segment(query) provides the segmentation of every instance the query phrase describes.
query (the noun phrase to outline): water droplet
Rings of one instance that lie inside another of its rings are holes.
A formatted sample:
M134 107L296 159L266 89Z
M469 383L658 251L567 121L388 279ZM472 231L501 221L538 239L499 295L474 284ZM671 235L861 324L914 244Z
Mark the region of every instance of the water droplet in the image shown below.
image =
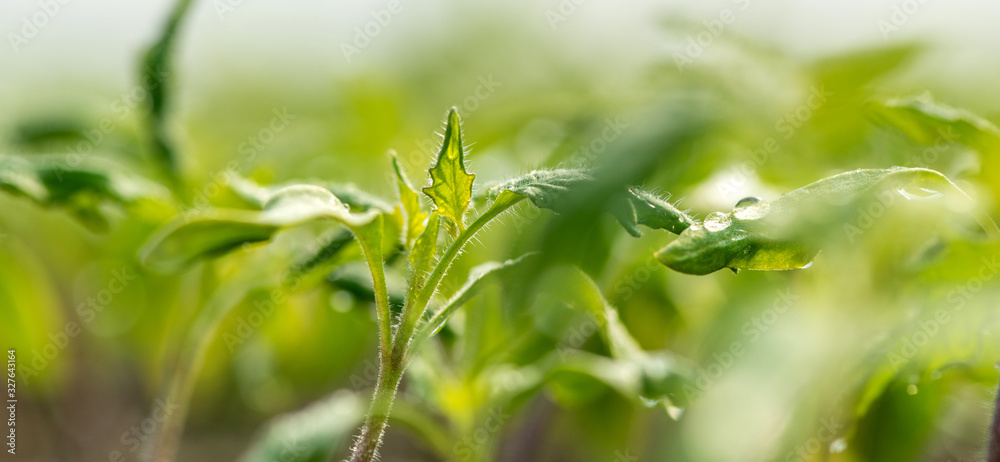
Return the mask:
M730 226L731 222L730 215L719 212L713 212L706 217L703 223L703 225L707 231L714 232L724 230Z
M770 207L769 203L757 197L750 196L739 200L734 207L733 212L733 216L738 219L743 220L758 219L767 215Z
M919 387L915 384L911 384L907 387L906 391L908 395L916 395L919 391Z
M908 200L930 200L939 198L944 195L939 192L924 188L915 188L915 190L908 190L900 187L897 192Z
M847 443L845 438L839 438L830 443L829 452L835 454L844 452L847 448Z
M939 370L934 370L930 375L930 377L933 381L934 380L940 379L942 375L940 371Z
M682 416L685 410L682 408L670 405L667 405L667 413L673 420L678 421Z
M653 408L659 405L661 401L641 396L640 394L640 399L643 405L649 408Z

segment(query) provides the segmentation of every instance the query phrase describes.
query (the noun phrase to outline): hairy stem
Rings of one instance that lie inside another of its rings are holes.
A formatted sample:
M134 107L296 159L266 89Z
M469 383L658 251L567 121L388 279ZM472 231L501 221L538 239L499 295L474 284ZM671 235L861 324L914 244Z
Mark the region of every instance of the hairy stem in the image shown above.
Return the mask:
M377 459L377 455L386 426L394 397L406 365L406 358L416 325L450 265L459 254L464 246L483 226L509 208L522 200L524 196L511 193L499 196L492 206L480 216L452 242L428 278L424 287L417 294L415 299L408 300L402 314L402 321L393 338L389 350L383 345L381 351L380 372L373 399L360 435L353 448L350 462L371 462Z
M391 314L384 270L383 257L381 247L383 224L383 218L380 214L369 224L365 228L371 227L370 231L358 229L355 234L362 248L363 254L372 276L380 338L380 352L386 352L391 351L392 338L391 329ZM383 370L388 364L388 355L383 353L380 366Z

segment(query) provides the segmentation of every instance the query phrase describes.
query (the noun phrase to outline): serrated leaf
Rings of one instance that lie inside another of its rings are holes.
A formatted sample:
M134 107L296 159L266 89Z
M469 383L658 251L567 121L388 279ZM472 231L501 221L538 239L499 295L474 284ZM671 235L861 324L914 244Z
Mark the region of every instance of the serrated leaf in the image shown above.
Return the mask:
M335 196L324 188L311 185L295 185L278 190L267 202L261 211L230 209L211 209L199 211L179 217L155 234L140 250L140 260L150 267L163 271L177 270L201 258L220 255L244 244L269 240L278 230L321 218L330 218L341 222L362 238L368 238L365 225L373 222L379 214L373 210L355 215Z
M475 175L467 172L464 159L464 148L462 141L460 122L456 109L452 108L448 113L446 128L442 145L435 164L429 170L432 181L431 185L421 190L434 202L437 212L454 223L459 232L465 229L464 216L472 197L472 191Z
M328 461L334 451L348 441L356 426L360 424L365 414L365 401L351 392L340 391L302 410L283 415L273 420L262 434L240 459L241 462L269 462L273 461L296 462Z
M422 211L419 196L406 176L399 163L398 158L395 152L391 152L392 163L396 176L401 208L405 216L404 237L404 242L407 248L413 248L414 242L424 229L427 214Z
M684 230L678 238L656 253L656 259L670 268L688 274L707 274L723 268L757 270L782 270L802 268L809 264L822 246L825 229L841 231L860 201L874 200L874 194L898 194L905 188L928 188L943 194L955 194L969 199L941 173L929 169L893 167L889 169L857 170L828 177L788 193L771 203L755 198L746 198L740 201L731 213L714 212L702 222ZM989 218L977 217L988 232L994 232L996 226Z

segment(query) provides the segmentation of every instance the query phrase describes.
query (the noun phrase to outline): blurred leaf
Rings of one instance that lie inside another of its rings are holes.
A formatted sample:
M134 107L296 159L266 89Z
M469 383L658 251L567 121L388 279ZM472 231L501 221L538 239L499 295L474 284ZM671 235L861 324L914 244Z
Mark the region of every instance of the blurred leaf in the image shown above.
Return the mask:
M409 255L410 267L410 286L408 290L408 297L414 297L418 292L422 290L425 283L436 254L438 237L440 228L440 215L436 212L431 214L426 227L423 232L417 239L414 246Z
M375 219L378 212L371 211L353 215L344 204L326 189L311 185L295 185L278 190L267 202L262 211L219 209L192 212L189 216L181 216L156 233L140 250L140 260L148 266L164 271L177 270L201 258L220 255L244 244L269 240L278 230L321 218L330 218L341 222L357 234L358 230Z
M427 218L427 214L422 211L419 196L406 176L399 164L398 158L395 152L391 152L393 167L396 175L401 207L406 219L404 233L404 242L407 248L412 248L415 241L424 229L424 222Z
M436 206L436 211L453 222L459 231L465 230L464 216L472 197L472 189L475 175L467 173L464 157L464 148L462 141L460 122L456 109L452 108L449 112L447 118L447 124L443 142L435 164L429 170L432 180L431 186L426 187L421 190L430 197Z
M882 102L869 102L866 107L866 113L878 123L898 129L920 144L930 145L939 141L963 143L988 155L1000 149L1000 130L992 123L970 112L952 107L936 102L928 95L893 99Z
M228 184L236 195L255 208L260 209L278 192L290 186L303 185L314 185L327 189L343 203L351 207L353 211L365 212L372 209L387 213L392 213L394 208L386 201L374 195L361 190L356 185L333 183L316 180L307 180L264 186L259 185L253 181L234 174Z
M143 202L168 203L171 195L167 189L147 179L132 173L111 161L102 158L54 155L38 155L28 157L0 156L0 190L30 199L40 205L48 207L61 207L71 212L92 230L104 231L108 226L107 214L104 208L110 204L125 206L138 205Z
M329 283L339 289L347 291L359 299L371 301L375 300L372 278L369 268L362 261L352 261L337 267L328 277ZM402 273L390 266L384 270L390 303L397 308L404 304L407 284Z
M302 260L294 264L290 269L286 278L287 281L293 281L301 278L315 269L323 266L338 256L348 245L354 241L354 236L353 232L347 229L342 229L327 237L318 250Z
M339 391L329 397L312 404L305 409L282 416L273 420L263 434L249 450L240 458L240 462L325 462L344 442L348 441L356 426L360 424L365 414L365 401L351 392Z
M758 270L782 270L802 268L808 265L821 248L827 230L849 232L850 220L845 214L861 210L857 204L877 200L875 194L902 194L906 189L929 188L941 194L955 194L967 200L967 196L943 175L928 169L895 167L881 170L858 170L831 176L786 194L771 203L755 198L746 198L738 202L732 213L715 212L706 217L703 223L694 225L682 232L678 238L656 253L656 258L666 266L684 273L702 275L724 268ZM987 217L977 217L987 232L995 232L996 225Z
M959 143L978 151L980 155L980 164L977 177L992 193L993 207L994 213L1000 213L1000 167L1000 130L991 122L968 111L951 107L934 101L928 94L923 96L895 99L882 102L870 102L866 108L868 115L878 123L898 129L919 144L935 146L954 143Z
M445 324L454 312L476 295L486 282L505 273L513 270L528 259L538 255L537 253L528 253L517 258L501 262L488 262L478 265L471 270L465 284L456 291L449 299L445 306L435 313L421 328L421 334L416 337L420 339L435 335Z
M690 402L684 388L692 383L695 369L693 365L676 357L668 351L647 352L642 349L619 318L618 313L607 301L594 281L578 268L568 268L554 270L552 281L560 281L559 289L573 296L566 298L566 303L575 308L585 310L596 321L600 335L610 351L612 358L620 364L614 368L627 368L635 373L615 374L609 378L606 373L608 367L598 367L592 370L584 365L576 364L577 371L589 374L629 397L650 404L684 406ZM557 362L550 366L557 370L563 367Z
M494 197L502 191L510 191L527 197L536 207L549 209L559 213L570 207L587 186L591 186L596 180L588 170L580 169L557 169L553 170L537 170L522 176L510 179L492 186L488 190L489 197ZM636 237L642 236L637 225L644 225L652 229L664 229L676 234L693 224L693 220L673 205L653 193L637 187L627 187L622 193L616 194L607 204L608 210L630 234Z

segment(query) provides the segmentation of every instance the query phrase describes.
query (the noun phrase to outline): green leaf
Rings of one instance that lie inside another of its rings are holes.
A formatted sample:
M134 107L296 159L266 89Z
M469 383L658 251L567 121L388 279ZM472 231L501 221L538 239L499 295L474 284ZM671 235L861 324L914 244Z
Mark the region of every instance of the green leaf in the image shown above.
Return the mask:
M925 96L895 99L879 103L871 102L867 107L868 115L878 123L896 128L918 143L925 145L939 146L952 143L959 143L978 151L980 162L973 176L992 192L992 197L1000 197L1000 130L991 122L968 111L951 107L934 101L930 96ZM1000 204L994 204L993 213L1000 213Z
M440 309L421 327L421 334L416 338L423 339L435 335L455 312L477 294L487 281L519 267L522 263L539 254L534 251L513 259L502 262L487 262L472 268L464 285L451 296L445 306Z
M841 230L860 201L874 200L874 194L902 194L908 188L926 188L945 194L956 194L968 201L967 196L939 172L927 169L894 167L880 170L857 170L828 177L784 195L771 203L752 197L739 200L732 213L713 212L702 222L684 230L678 238L656 253L656 259L670 268L688 274L707 274L723 268L757 270L784 270L807 267L823 245L824 229ZM997 226L988 218L980 216L978 220L987 232L994 233Z
M581 190L596 181L590 172L582 169L556 169L554 170L537 170L525 175L504 181L489 188L488 197L493 198L502 191L508 191L525 196L537 207L552 210L557 213L563 212L577 200ZM616 217L624 229L637 238L642 235L637 225L643 225L653 229L663 229L675 233L679 233L694 223L693 219L662 198L653 193L637 187L627 187L608 202L607 211Z
M335 196L326 189L311 185L295 185L278 190L267 202L261 211L225 209L211 209L195 212L179 217L155 234L140 250L140 260L150 267L163 271L175 271L201 258L220 255L244 244L269 240L278 230L321 218L331 218L344 224L358 235L365 225L370 223L379 215L374 210L355 215Z
M349 206L353 211L360 212L375 210L387 213L393 213L394 207L381 198L361 190L355 184L344 184L310 180L298 182L292 182L274 185L262 186L251 180L233 174L233 178L229 182L229 187L235 194L254 208L261 209L278 192L290 186L303 185L315 185L328 190L341 202Z
M328 283L339 289L344 290L361 300L375 301L375 290L370 269L363 261L351 261L343 264L331 272L328 277ZM397 307L404 303L407 286L407 282L401 272L391 266L385 269L384 276L386 280L387 293L390 303Z
M464 216L472 197L472 189L475 175L467 172L464 159L460 122L456 109L452 108L449 112L447 118L447 123L443 142L435 164L429 170L432 181L431 185L421 190L430 197L435 204L437 212L452 221L460 232L465 229Z
M695 370L694 365L677 357L669 351L644 351L620 319L617 311L607 300L595 282L583 271L574 267L564 267L551 270L549 284L569 294L564 301L569 305L584 310L591 315L599 327L598 331L617 365L613 367L597 364L595 369L572 363L568 365L559 363L551 367L558 371L567 367L576 368L578 372L589 374L629 397L666 406L686 406L690 400L683 387L693 382ZM610 370L619 370L618 374L606 374Z
M92 157L82 159L63 155L40 155L25 157L0 155L0 190L29 199L41 206L63 208L72 213L92 230L102 231L108 228L107 206L131 207L147 203L168 204L171 196L167 189L145 178L130 172L122 166L107 159Z
M429 219L426 227L422 234L418 237L409 255L411 279L408 295L412 297L423 288L436 253L437 247L437 243L440 227L440 215L436 213L432 213Z
M536 207L548 209L558 212L562 212L573 198L573 193L582 186L595 180L588 171L581 169L556 169L554 170L536 170L525 175L507 180L494 185L488 189L488 195L491 200L496 198L502 191L509 191L527 197Z
M882 102L870 102L866 107L866 113L877 123L897 128L918 143L925 145L931 145L941 141L962 143L979 150L985 154L997 151L1000 147L1000 129L985 119L965 110L955 108L936 102L928 95L894 99Z
M239 460L243 462L312 462L329 460L333 453L349 439L356 426L360 424L365 414L365 401L351 392L339 391L329 397L315 403L302 410L283 415L271 422L263 433Z
M347 229L341 229L331 235L322 238L324 242L320 245L318 250L314 252L292 265L287 274L285 280L289 282L297 281L317 268L326 267L328 263L335 259L346 247L354 241L354 233Z
M627 196L634 208L637 223L653 229L662 229L677 234L694 224L694 220L685 213L666 200L651 192L631 186L627 191Z
M424 223L428 215L422 211L419 196L406 176L398 162L398 158L395 152L391 152L392 163L396 176L401 208L405 216L404 242L407 248L413 248L414 242L424 229Z

